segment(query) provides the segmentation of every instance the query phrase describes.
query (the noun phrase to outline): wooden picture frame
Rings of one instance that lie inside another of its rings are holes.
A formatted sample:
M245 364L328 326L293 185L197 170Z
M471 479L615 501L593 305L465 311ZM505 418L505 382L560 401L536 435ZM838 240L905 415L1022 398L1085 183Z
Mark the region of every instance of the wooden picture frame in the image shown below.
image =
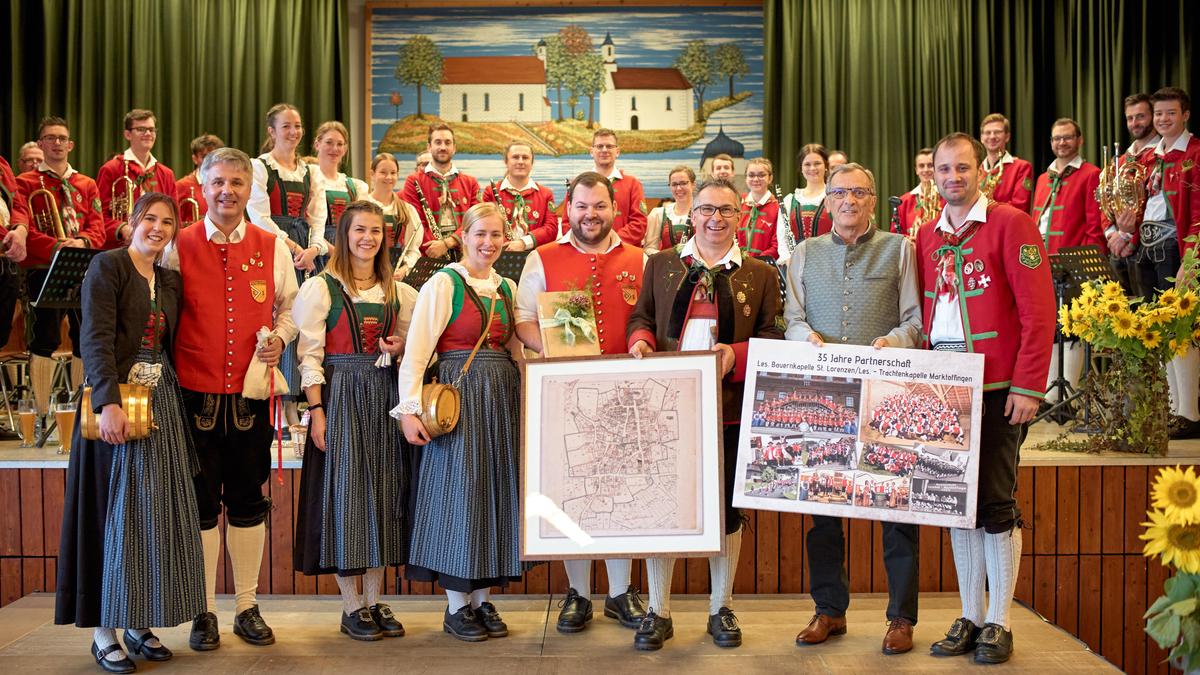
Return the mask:
M707 557L724 552L724 509L719 356L714 352L676 352L636 358L624 355L529 360L522 362L521 489L521 558L525 560L673 557Z

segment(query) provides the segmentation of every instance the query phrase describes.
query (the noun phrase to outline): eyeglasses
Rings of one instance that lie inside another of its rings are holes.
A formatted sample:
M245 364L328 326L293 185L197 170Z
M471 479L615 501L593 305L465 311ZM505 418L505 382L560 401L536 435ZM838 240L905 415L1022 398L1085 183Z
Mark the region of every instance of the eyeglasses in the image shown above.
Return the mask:
M669 183L669 187L673 189L678 188L682 188L687 187L692 184L689 182L673 182Z
M1079 136L1072 133L1072 135L1052 136L1051 139L1052 143L1056 143L1067 142L1073 140Z
M153 135L157 133L157 129L154 127L132 127L131 130L133 132L142 135Z
M725 218L730 218L740 214L740 209L734 206L726 205L719 207L706 204L696 206L693 210L706 217L710 217L718 213Z
M616 144L596 144L592 146L595 149L603 151L606 150L612 150L618 147Z
M844 200L848 195L852 195L857 199L861 200L875 195L875 190L868 188L855 187L857 188L835 188L827 190L827 194L837 200Z
M39 140L54 144L66 144L71 140L69 136L61 135L44 135Z
M771 174L765 173L747 173L746 176L747 179L766 179Z

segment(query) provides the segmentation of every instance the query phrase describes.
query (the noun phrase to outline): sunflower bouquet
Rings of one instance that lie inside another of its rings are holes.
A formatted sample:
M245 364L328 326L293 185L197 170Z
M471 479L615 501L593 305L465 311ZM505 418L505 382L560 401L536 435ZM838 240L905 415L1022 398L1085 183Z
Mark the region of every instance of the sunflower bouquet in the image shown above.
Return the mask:
M1139 538L1146 541L1143 552L1147 558L1158 557L1163 564L1174 567L1177 572L1164 583L1164 594L1153 603L1144 616L1146 620L1145 632L1162 648L1170 650L1169 657L1175 665L1187 673L1200 669L1200 481L1191 466L1183 470L1178 467L1161 469L1152 488L1152 510L1147 512L1151 522L1141 523L1147 529Z
M1200 309L1200 299L1190 287L1162 291L1150 302L1127 297L1119 283L1111 281L1086 283L1070 305L1059 309L1059 322L1064 336L1078 336L1100 354L1111 357L1112 363L1108 369L1091 375L1094 395L1098 398L1103 434L1097 441L1098 448L1159 454L1165 453L1168 440L1165 362L1184 353L1200 340L1200 333L1195 326Z

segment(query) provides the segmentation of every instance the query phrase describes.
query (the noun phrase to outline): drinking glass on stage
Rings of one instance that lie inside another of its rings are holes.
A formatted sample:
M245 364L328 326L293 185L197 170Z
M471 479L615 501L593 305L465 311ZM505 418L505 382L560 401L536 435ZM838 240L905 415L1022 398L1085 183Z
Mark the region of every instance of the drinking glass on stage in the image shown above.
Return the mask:
M32 399L21 399L18 403L18 413L20 432L22 441L19 447L24 448L28 448L35 447L36 439L36 425L37 409L36 402Z
M55 403L54 409L57 431L59 439L59 445L58 454L68 454L70 450L73 431L75 422L76 408L76 404L68 402Z

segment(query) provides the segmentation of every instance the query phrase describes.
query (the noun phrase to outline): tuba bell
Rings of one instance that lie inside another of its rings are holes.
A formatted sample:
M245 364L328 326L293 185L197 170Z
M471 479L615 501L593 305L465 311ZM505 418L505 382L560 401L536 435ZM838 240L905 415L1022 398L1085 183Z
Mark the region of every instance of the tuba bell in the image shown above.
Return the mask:
M53 234L59 242L69 239L66 233L57 201L53 193L44 186L44 178L41 178L41 187L30 194L28 201L29 206L35 225L43 232Z
M1139 211L1143 208L1146 197L1145 186L1147 175L1146 167L1131 157L1126 157L1123 162L1118 143L1113 143L1113 156L1109 158L1107 145L1102 147L1102 169L1095 195L1101 210L1114 222L1119 214L1130 210Z

